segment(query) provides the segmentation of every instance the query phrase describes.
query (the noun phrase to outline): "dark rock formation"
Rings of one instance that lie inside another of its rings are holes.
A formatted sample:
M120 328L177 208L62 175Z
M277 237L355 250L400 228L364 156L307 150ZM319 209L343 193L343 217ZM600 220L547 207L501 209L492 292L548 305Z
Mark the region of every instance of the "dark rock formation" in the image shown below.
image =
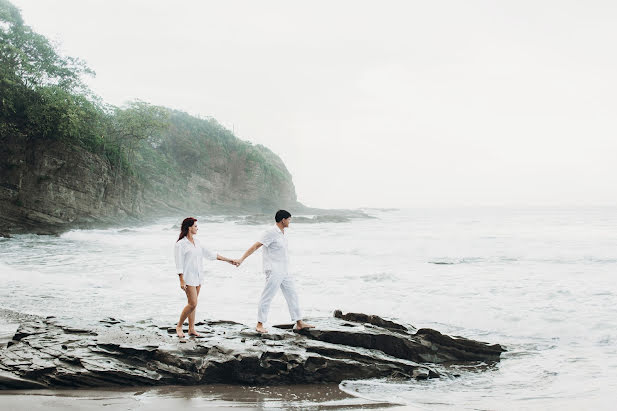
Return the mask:
M356 333L352 340L346 339L344 344L373 349L378 349L392 356L420 362L443 363L466 361L499 361L500 353L506 351L498 344L490 345L461 337L450 337L434 330L424 328L413 332L413 328L384 319L378 316L355 313L342 314L338 309L334 314L336 318L365 324L365 328L372 325L376 331L368 330L362 333ZM338 340L337 331L312 329L301 331L320 341ZM383 328L391 332L388 333L382 332Z
M322 215L324 216L307 217L299 216L294 218L294 223L316 224L317 223L343 223L350 222L352 218L341 215Z
M109 317L90 329L67 327L53 318L44 319L30 316L20 316L18 329L5 348L0 348L0 388L80 387L226 383L239 384L283 384L337 382L348 379L380 378L385 377L427 379L449 372L440 363L498 362L502 346L446 336L434 330L424 329L419 330L374 316L336 313L335 318L312 319L316 329L294 331L288 326L273 327L270 334L261 335L244 325L227 321L210 321L198 323L197 329L205 337L180 340L175 336L175 330L153 325L135 326Z
M367 214L357 210L319 210L320 215L316 213L316 209L311 209L299 205L289 210L293 213L301 213L316 214L312 217L300 216L293 216L293 220L294 224L341 223L346 223L352 221L352 219L369 219L376 218ZM266 214L255 214L244 216L230 216L226 217L226 221L233 221L237 224L242 225L261 225L274 223L274 215Z
M344 314L339 310L334 311L334 317L349 321L363 323L367 323L392 330L398 330L408 332L410 329L410 327L403 325L397 323L392 321L386 320L378 316L373 315L369 315L361 313L350 313Z

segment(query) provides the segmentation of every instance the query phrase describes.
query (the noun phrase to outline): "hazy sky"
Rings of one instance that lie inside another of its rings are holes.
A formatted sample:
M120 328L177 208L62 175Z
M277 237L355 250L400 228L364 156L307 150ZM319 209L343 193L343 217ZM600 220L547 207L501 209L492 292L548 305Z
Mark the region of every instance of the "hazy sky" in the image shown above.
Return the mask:
M58 42L63 53L84 59L98 74L89 84L107 102L118 106L133 98L217 119L240 138L268 146L283 159L294 178L299 200L310 206L331 207L506 204L527 205L617 204L617 4L611 1L355 1L247 1L13 0L29 26Z

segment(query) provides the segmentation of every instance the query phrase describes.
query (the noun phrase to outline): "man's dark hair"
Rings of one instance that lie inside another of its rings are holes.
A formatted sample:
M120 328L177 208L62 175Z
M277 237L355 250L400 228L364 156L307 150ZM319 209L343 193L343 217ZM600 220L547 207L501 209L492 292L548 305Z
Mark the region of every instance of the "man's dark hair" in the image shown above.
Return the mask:
M291 215L288 211L284 210L279 210L276 212L275 219L275 220L277 223L283 220L284 219L291 217Z

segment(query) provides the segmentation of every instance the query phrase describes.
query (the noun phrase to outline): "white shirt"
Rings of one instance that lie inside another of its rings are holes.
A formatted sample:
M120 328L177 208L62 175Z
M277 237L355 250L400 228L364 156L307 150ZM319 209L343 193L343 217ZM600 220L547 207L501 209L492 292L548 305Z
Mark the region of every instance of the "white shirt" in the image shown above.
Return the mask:
M177 274L183 273L186 285L197 286L202 284L204 279L203 268L203 257L212 260L217 260L217 253L213 252L206 248L195 238L193 238L194 244L189 241L187 236L175 243L174 252L176 270Z
M263 233L258 241L263 245L263 268L264 272L288 273L289 266L288 251L288 244L286 235L276 226Z

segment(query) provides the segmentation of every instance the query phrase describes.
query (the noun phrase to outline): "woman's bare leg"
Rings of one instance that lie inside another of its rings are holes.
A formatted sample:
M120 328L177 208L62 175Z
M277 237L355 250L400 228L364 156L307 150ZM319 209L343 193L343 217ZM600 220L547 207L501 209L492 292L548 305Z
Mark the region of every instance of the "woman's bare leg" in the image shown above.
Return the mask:
M183 324L186 319L195 309L197 305L197 294L196 286L188 286L187 284L185 291L187 295L187 304L184 308L180 316L176 329L177 335L181 338L185 337L182 328Z
M189 335L198 336L200 336L195 330L196 309L189 314L188 318L189 322L189 326L188 331ZM197 297L198 297L200 290L201 286L197 286L196 289Z

